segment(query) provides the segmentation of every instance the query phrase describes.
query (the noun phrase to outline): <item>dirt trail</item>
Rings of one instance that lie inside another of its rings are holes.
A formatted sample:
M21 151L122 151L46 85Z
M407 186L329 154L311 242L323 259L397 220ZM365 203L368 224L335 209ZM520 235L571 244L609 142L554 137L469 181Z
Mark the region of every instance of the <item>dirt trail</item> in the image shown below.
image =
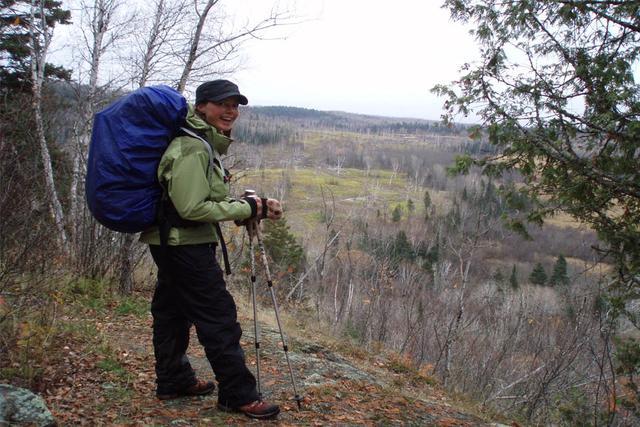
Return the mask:
M459 408L440 390L421 377L401 372L387 360L361 360L336 353L315 340L306 340L297 336L290 338L290 358L299 392L303 397L302 409L298 411L278 332L268 325L261 324L261 356L262 390L265 398L279 404L282 410L277 420L265 423L276 425L363 425L478 426L493 425ZM183 398L166 402L157 401L155 394L150 316L127 316L99 323L99 331L108 342L114 357L110 359L101 358L89 351L81 354L70 351L68 356L69 374L56 385L56 392L46 396L49 406L61 425L167 425L176 426L241 425L258 423L241 415L224 413L216 409L216 393L203 397ZM213 374L194 333L188 355L200 378L212 380ZM255 371L255 361L252 320L241 316L240 321L245 332L242 341L250 367Z

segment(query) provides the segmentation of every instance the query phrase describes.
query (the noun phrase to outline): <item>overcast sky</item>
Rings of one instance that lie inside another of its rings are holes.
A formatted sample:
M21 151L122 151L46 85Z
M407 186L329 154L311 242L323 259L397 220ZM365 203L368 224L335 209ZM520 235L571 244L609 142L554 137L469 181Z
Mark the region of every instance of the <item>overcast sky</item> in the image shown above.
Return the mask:
M441 0L298 0L297 5L298 13L308 20L298 25L281 29L287 37L281 40L253 41L244 47L244 68L233 77L253 105L282 105L399 117L440 119L442 100L430 94L430 88L439 83L446 83L455 78L461 65L478 57L477 48L467 29L450 20L448 12L440 8ZM227 10L240 18L250 11L258 17L271 2L263 0L236 0L227 3Z
M255 22L267 16L274 5L282 9L294 9L300 24L280 27L267 34L272 40L253 40L244 44L242 51L242 69L230 78L238 83L242 92L248 97L251 105L281 105L397 117L440 119L443 100L431 95L430 90L436 84L449 82L458 76L460 67L478 57L476 44L466 28L450 19L448 11L441 9L442 0L228 0L221 2L229 18L230 25L236 28L249 21ZM79 39L79 31L70 26L59 26L56 30L58 44L52 56L55 61L76 69L72 45ZM77 0L66 0L67 6L72 8L76 25L80 22ZM129 0L132 11L136 3L147 0ZM111 77L107 68L103 76Z

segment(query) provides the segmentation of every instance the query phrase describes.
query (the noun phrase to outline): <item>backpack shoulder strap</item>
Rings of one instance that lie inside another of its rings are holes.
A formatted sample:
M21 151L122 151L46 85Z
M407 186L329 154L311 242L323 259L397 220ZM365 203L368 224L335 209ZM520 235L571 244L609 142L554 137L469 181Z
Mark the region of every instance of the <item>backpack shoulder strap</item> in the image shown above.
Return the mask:
M210 170L213 171L214 163L214 159L218 161L222 170L224 170L221 160L217 153L205 139L192 130L186 127L182 127L179 129L188 135L193 137L199 140L203 143L209 154L209 162Z
M209 164L210 170L213 174L214 166L214 158L217 160L224 175L225 170L221 160L217 153L205 139L192 130L185 127L182 127L179 129L188 135L193 137L199 140L203 143L207 150L209 154ZM225 268L225 273L230 276L231 271L226 244L220 227L217 221L214 225L218 236L222 251Z

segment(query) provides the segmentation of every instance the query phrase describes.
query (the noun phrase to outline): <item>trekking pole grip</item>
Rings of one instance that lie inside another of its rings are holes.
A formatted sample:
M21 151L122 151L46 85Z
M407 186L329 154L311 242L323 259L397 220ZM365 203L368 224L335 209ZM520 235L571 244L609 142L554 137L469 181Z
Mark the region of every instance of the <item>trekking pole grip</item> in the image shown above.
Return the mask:
M246 223L246 227L249 234L250 238L255 237L255 233L259 223L259 220L255 219L249 219ZM257 197L256 191L252 189L245 189L243 195L244 198L251 197ZM261 212L258 212L258 217L261 217ZM264 206L263 209L264 211Z

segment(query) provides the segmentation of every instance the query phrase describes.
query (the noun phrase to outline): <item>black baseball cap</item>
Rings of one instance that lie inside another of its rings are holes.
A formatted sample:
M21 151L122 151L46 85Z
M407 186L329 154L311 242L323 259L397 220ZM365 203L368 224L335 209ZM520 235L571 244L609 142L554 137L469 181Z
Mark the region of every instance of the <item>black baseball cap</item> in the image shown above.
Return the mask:
M239 92L238 86L230 81L222 79L210 81L201 84L196 90L196 105L206 102L218 102L231 97L237 97L239 104L246 105L248 104L248 99Z

